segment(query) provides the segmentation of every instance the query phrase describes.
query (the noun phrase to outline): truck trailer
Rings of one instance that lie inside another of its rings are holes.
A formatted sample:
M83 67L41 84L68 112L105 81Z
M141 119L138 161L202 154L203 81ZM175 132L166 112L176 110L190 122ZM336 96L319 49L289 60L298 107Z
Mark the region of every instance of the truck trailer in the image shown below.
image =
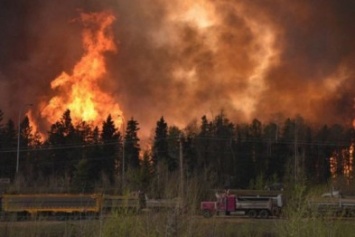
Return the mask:
M248 216L252 218L269 218L267 217L272 216L277 212L273 209L278 208L274 203L273 199L269 197L245 196L239 196L232 194L226 194L216 195L217 199L216 201L203 201L200 206L203 216L208 217L215 215L241 215Z

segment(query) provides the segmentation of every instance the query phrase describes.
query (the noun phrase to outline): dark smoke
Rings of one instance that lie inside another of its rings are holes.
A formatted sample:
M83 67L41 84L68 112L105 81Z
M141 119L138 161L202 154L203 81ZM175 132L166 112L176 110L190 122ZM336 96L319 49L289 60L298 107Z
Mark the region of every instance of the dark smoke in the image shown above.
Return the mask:
M117 54L107 54L109 74L106 85L117 100L127 118L134 117L146 134L155 127L155 122L163 115L169 123L181 126L204 115L214 116L222 109L236 122L247 121L255 117L265 121L276 116L291 117L298 114L315 123L341 123L350 124L354 116L353 107L355 91L353 63L355 59L355 3L351 0L327 0L323 1L309 0L258 0L254 1L236 0L213 0L183 1L200 4L213 12L212 24L202 30L192 22L173 18L183 12L180 1L144 0L121 1L107 0L102 1L88 0L55 1L39 0L0 0L0 109L15 120L20 106L29 102L35 104L34 115L39 114L42 103L48 102L55 92L50 89L50 82L63 71L69 72L82 55L81 36L81 24L74 20L81 10L85 12L107 10L113 11L117 18L114 28L119 50ZM271 30L274 40L271 45L277 52L273 60L262 73L262 84L254 84L256 79L249 79L261 63L257 56L264 55L266 45L260 42L267 32L261 30ZM259 27L256 34L251 27L252 23ZM247 109L240 106L247 104L251 103Z

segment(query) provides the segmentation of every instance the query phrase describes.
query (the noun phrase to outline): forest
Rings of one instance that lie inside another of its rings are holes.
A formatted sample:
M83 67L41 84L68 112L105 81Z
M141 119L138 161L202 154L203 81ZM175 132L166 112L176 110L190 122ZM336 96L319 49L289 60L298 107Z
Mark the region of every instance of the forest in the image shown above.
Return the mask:
M344 177L351 180L353 173L353 151L354 129L337 124L317 126L311 126L300 116L286 119L280 123L270 122L264 124L256 118L249 123L235 123L229 119L223 110L211 120L204 116L198 121L192 121L183 129L168 124L164 117L158 118L154 132L146 147L142 149L139 134L139 122L132 118L127 120L123 130L116 127L110 114L106 118L101 127L92 127L84 121L78 124L72 124L70 110L67 110L57 122L51 125L44 140L31 126L27 116L20 122L20 130L13 120L4 121L4 113L0 110L0 177L23 182L21 192L44 189L49 192L73 192L88 193L103 189L121 193L123 188L131 190L153 190L158 197L162 191L165 181L169 179L175 181L181 174L185 181L197 176L202 181L199 185L207 185L212 188L265 188L265 185L275 183L286 183L301 180L314 184L323 184L335 177Z

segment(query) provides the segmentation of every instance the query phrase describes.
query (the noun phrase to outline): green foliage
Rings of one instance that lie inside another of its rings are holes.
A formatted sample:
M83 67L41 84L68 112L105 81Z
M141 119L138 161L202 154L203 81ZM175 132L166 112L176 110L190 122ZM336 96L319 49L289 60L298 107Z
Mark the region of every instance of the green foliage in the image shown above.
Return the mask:
M76 165L76 169L74 172L71 188L72 192L83 193L91 193L94 187L93 186L92 178L90 177L88 160L87 159L83 159L79 161L80 162Z
M153 168L151 160L152 160L151 155L152 154L148 151L145 151L143 154L143 158L141 162L140 175L140 180L139 184L140 184L139 190L143 190L146 191L150 184L153 177Z
M261 174L257 176L255 180L252 179L250 182L249 189L262 190L266 187L266 180L263 174Z
M152 152L152 161L155 168L160 162L164 162L166 165L170 159L169 155L168 140L168 126L163 117L161 117L161 119L157 122L157 126L156 126Z
M121 137L112 119L111 115L109 115L104 123L103 123L101 135L102 143L102 149L101 153L102 157L97 158L100 159L101 169L108 177L111 183L115 182L114 181L114 177L116 164L119 162L121 142Z
M133 169L138 169L140 164L139 160L140 146L139 142L140 140L137 133L139 131L138 122L131 118L127 123L126 136L125 134L124 141L124 153L125 155L126 165Z
M16 169L16 154L14 153L8 152L6 151L16 150L16 145L17 143L15 125L13 121L12 120L8 120L8 122L4 125L0 131L1 133L0 140L1 144L0 145L0 149L5 152L1 153L0 158L0 177L14 178Z

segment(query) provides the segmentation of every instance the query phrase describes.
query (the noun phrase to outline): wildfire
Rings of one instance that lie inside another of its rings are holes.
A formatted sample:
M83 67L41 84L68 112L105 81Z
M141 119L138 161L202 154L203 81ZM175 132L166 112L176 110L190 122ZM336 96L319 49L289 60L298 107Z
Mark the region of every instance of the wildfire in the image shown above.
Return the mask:
M354 152L355 144L351 144L349 148L342 149L341 152L334 152L332 156L330 158L330 170L332 177L333 178L337 178L339 175L344 177L348 180L352 179L353 177Z
M56 91L57 95L50 99L49 103L42 109L41 116L51 123L56 122L68 108L71 112L71 117L74 124L78 122L83 121L90 123L95 126L100 126L105 118L110 114L118 127L122 126L123 119L123 115L119 105L110 94L104 91L100 86L100 81L104 80L107 72L106 69L104 53L109 52L116 52L117 49L114 40L111 27L115 19L114 15L109 12L103 12L99 13L89 13L91 14L81 13L80 19L84 27L82 35L82 40L84 49L84 53L79 62L75 65L71 74L63 72L51 82L51 88Z

